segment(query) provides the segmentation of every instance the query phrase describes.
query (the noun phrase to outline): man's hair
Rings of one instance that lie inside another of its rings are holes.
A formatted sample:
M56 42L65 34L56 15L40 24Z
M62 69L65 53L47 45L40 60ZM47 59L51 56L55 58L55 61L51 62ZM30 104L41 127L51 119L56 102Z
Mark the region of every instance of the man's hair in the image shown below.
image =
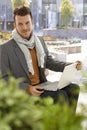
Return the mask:
M14 20L15 22L15 17L16 15L23 16L28 15L29 14L32 20L32 14L30 8L27 6L23 5L15 8L13 13L14 15Z

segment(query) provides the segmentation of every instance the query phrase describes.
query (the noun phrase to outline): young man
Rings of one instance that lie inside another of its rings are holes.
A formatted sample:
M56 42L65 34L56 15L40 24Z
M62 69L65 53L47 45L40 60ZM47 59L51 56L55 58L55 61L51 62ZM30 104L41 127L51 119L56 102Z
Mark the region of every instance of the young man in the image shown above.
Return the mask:
M79 86L74 84L71 84L63 89L56 91L49 91L43 90L37 85L39 84L47 81L45 74L45 69L47 68L51 70L56 71L62 72L65 66L69 64L68 63L57 61L56 61L50 56L44 41L41 37L38 38L33 31L33 27L34 25L31 12L29 8L25 6L20 6L14 10L14 25L15 29L13 30L12 35L13 38L6 43L1 46L1 69L2 75L5 80L8 80L8 72L11 72L12 75L17 78L24 78L24 81L20 84L20 88L21 88L27 91L27 93L31 94L31 95L44 97L51 96L54 100L54 102L56 102L59 95L63 95L64 96L66 101L68 101L71 106L73 102L71 101L75 100L77 104L77 102L79 93ZM79 70L81 67L81 63L79 62L77 62L76 68ZM74 91L77 91L77 93L74 93Z

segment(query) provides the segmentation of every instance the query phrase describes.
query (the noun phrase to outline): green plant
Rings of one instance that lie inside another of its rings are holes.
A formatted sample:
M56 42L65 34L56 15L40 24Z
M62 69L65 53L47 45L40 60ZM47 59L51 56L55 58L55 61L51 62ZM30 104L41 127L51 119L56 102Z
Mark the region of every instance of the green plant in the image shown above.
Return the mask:
M28 0L11 0L12 4L13 11L16 7L17 7L21 5L24 5L29 6L29 4L30 4Z
M40 108L43 114L42 121L41 119L42 126L41 130L81 130L82 128L82 124L81 126L82 121L86 118L81 114L77 114L77 115L72 114L72 109L70 107L69 108L67 104L62 104L62 106L59 102L59 104L53 104L52 99L48 98L49 99L45 99L40 102L41 103L42 101L42 104L39 105L39 110Z
M62 22L62 27L67 27L67 26L71 21L73 13L73 6L70 0L62 0L61 9L62 16L61 14Z
M10 77L8 83L7 83L2 79L0 79L0 130L81 130L82 128L81 124L84 119L86 118L82 113L74 115L72 112L72 110L68 105L60 101L63 101L63 98L59 98L61 99L58 103L54 104L52 98L48 97L49 98L40 99L42 98L32 96L23 91L24 90L19 89L19 82L21 82L21 80L20 79L16 79L12 77Z
M12 38L11 32L6 32L0 31L0 43L6 42L5 41L10 39L11 38Z
M35 130L35 125L37 129L38 128L40 115L41 114L39 110L38 110L34 104L34 103L38 98L30 96L23 91L18 88L18 86L19 80L17 80L12 77L8 80L10 81L7 83L3 80L0 80L0 130ZM38 121L38 125L37 123Z

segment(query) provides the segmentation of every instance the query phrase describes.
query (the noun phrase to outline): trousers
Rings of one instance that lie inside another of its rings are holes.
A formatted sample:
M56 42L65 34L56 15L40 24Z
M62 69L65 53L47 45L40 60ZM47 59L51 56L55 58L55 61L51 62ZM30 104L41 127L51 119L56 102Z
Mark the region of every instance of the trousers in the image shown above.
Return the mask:
M51 91L45 90L44 93L43 93L39 96L42 98L50 97L53 98L54 102L55 103L59 102L60 98L60 96L62 96L64 100L64 102L68 103L71 108L73 107L75 111L76 109L78 100L80 89L79 85L71 83L72 84L70 84L67 86L59 90L55 91Z

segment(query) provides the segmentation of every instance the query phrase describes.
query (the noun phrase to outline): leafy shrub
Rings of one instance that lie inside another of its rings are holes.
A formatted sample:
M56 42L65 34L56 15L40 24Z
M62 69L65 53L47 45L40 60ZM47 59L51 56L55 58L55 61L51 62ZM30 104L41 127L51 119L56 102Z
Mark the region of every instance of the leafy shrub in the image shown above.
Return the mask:
M18 84L19 80L15 80L12 76L9 80L9 82L7 83L3 80L0 81L0 130L32 130L36 128L33 128L37 125L38 128L37 119L39 123L39 120L40 114L39 110L35 107L34 103L38 98L33 97L28 95L23 91L18 88Z
M11 32L6 32L0 31L0 43L2 43L10 39L11 38L12 38Z
M35 97L28 94L22 90L18 88L18 85L20 81L20 79L14 79L12 76L11 78L10 76L9 81L7 84L2 78L0 81L0 130L81 130L82 128L81 124L85 117L84 115L80 114L73 115L70 108L65 103L61 104L60 102L56 104L53 104L53 102L52 98L49 97L49 98L40 99L40 97Z

